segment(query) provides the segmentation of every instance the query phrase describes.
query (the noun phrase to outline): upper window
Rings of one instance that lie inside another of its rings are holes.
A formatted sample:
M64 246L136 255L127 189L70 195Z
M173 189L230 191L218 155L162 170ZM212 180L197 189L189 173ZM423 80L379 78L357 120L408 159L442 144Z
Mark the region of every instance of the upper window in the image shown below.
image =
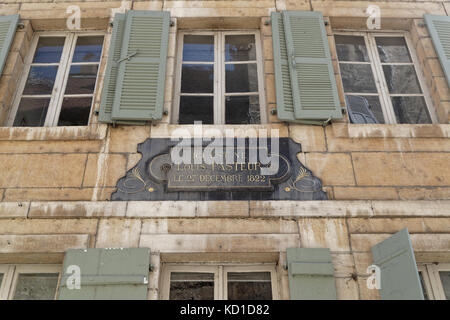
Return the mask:
M192 124L196 121L200 121L204 124L257 124L266 122L266 118L262 108L264 102L260 45L258 32L243 32L210 32L180 33L179 38L179 60L177 74L177 84L175 102L174 122L182 124Z
M414 124L431 123L436 120L432 111L430 99L426 91L421 77L418 73L416 60L408 45L409 40L406 34L346 33L344 34L335 34L336 47L349 117L352 123L365 123Z
M422 287L424 292L424 296L426 300L450 300L450 263L435 263L433 264L423 264L418 266L419 273L422 284Z
M170 264L165 266L163 270L162 299L180 300L266 300L277 299L277 288L275 272L275 267L271 265L240 266L234 265L180 265Z
M56 265L0 265L0 300L51 300L55 299L60 275L60 266Z
M91 111L99 66L102 54L103 40L104 36L100 34L66 33L43 33L35 36L32 46L31 53L26 62L24 75L19 87L9 121L9 125L24 127L49 126L83 126L88 124Z

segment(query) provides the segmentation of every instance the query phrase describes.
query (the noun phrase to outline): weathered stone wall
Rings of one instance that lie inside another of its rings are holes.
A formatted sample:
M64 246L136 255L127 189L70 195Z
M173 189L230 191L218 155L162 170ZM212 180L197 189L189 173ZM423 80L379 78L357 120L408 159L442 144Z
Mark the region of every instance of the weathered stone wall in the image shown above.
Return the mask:
M428 125L346 125L347 119L326 127L281 124L270 111L276 108L271 29L266 23L273 10L321 10L329 22L327 29L342 105L344 105L341 81L339 77L333 38L333 28L365 29L367 1L265 1L124 1L122 8L169 10L175 25L171 27L165 98L165 108L168 112L161 123L141 127L131 126L107 127L103 125L97 126L95 114L89 126L81 128L0 128L0 170L5 173L0 176L0 200L5 201L46 200L107 200L114 189L117 180L139 160L136 145L149 137L167 137L177 126L169 124L174 91L176 30L190 28L260 28L263 48L266 98L269 124L252 128L279 128L281 136L289 136L302 144L303 150L299 159L321 179L331 199L347 200L356 199L450 199L450 182L448 170L442 170L442 165L450 162L449 152L450 148L448 117L450 108L450 92L422 18L423 13L446 14L450 3L443 1L405 1L369 2L381 6L382 28L409 31L429 89L440 124ZM68 5L79 5L82 13L82 28L111 31L108 24L113 12L123 4L119 1L87 2L58 1L40 2L15 1L10 0L0 6L0 15L20 13L23 26L17 33L0 81L0 123L4 123L10 110L18 81L22 75L24 59L28 51L34 30L65 30ZM107 34L93 111L98 110L109 42Z
M281 298L288 298L287 272L283 269L286 247L328 247L332 251L338 295L341 299L378 298L378 291L365 288L366 268L371 262L370 246L404 227L409 227L417 262L450 262L450 202L450 142L450 92L422 17L424 13L450 15L450 1L335 1L299 0L219 1L124 1L124 8L162 10L170 10L174 24L170 33L165 100L166 115L161 123L143 126L109 126L97 123L95 114L87 127L19 128L0 127L0 263L61 263L67 248L106 247L151 247L154 267L149 284L149 298L158 297L160 263L176 261L277 262ZM176 31L191 28L260 28L264 56L265 90L269 123L256 126L208 126L216 128L236 128L238 136L244 136L247 128L279 129L281 137L288 136L301 144L303 151L297 157L322 180L331 201L295 202L286 201L188 202L107 202L118 180L138 162L137 144L150 137L168 137L178 126L170 123L175 75ZM427 125L349 125L347 118L326 127L282 124L269 110L276 109L271 28L265 23L273 10L320 10L329 22L327 29L342 105L343 95L332 34L334 29L365 29L367 4L377 4L382 8L382 29L409 31L440 123ZM107 31L98 87L102 85L111 29L109 23L113 9L121 7L121 1L57 1L7 0L0 3L0 15L20 13L23 26L17 33L0 81L0 124L5 124L34 31L49 30L65 30L67 5L79 5L82 10L82 28ZM101 89L96 92L93 112L99 108Z
M0 263L61 263L65 250L70 248L139 247L150 247L152 252L151 263L156 269L150 273L149 298L157 299L160 286L160 270L162 263L175 262L199 262L276 263L281 299L289 299L285 251L290 247L331 248L338 299L378 299L378 290L368 290L366 284L367 268L372 262L370 247L383 240L400 229L408 227L415 252L417 262L450 262L450 201L329 201L323 202L267 201L205 202L167 201L162 202L12 202L0 204Z

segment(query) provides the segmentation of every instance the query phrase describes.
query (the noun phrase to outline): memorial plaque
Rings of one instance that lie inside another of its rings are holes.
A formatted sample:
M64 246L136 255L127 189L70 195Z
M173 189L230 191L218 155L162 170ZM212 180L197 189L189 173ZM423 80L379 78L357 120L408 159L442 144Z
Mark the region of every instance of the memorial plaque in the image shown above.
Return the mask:
M322 189L321 181L299 162L297 156L301 149L300 144L296 143L289 138L270 139L236 138L227 144L225 140L220 147L199 143L180 144L164 138L151 138L138 145L138 152L142 154L142 158L134 168L127 172L126 176L118 180L117 191L112 194L111 200L118 201L140 200L144 201L159 200L327 200L327 195ZM272 146L272 141L276 141L277 146Z

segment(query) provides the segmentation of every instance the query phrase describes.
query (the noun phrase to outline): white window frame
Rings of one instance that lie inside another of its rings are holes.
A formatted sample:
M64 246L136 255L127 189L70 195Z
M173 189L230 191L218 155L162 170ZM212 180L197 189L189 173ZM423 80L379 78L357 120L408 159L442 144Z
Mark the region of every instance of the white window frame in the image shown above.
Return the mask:
M41 65L50 66L58 66L58 69L50 99L46 117L43 127L54 126L58 126L58 122L65 91L68 80L71 65L98 65L98 70L94 90L92 94L74 94L66 95L66 97L92 97L91 107L88 122L86 126L91 122L96 93L98 88L98 80L100 76L100 68L103 62L103 57L106 39L106 33L101 31L89 32L68 32L51 31L47 32L35 32L30 46L30 50L26 58L25 63L24 70L19 83L13 102L13 106L8 118L7 125L12 127L14 122L28 77L32 65L40 65L40 63L32 63L40 37L65 37L64 45L61 57L59 63L44 63ZM77 40L79 36L104 36L101 57L99 62L86 62L72 63L72 60L76 45ZM34 95L37 97L42 97L42 95ZM26 96L34 97L31 94Z
M424 264L420 264L417 269L422 272L422 276L424 280L425 284L425 289L430 299L435 300L446 300L446 298L440 277L439 272L442 271L450 271L450 263L428 263Z
M380 101L381 108L383 113L385 124L397 124L394 110L390 96L423 96L432 123L438 123L438 121L429 90L426 84L423 72L413 46L409 32L403 31L382 32L368 31L338 31L333 32L333 35L362 36L364 39L370 62L346 61L340 61L336 54L338 64L339 74L341 77L340 67L340 63L359 64L370 64L374 78L374 80L377 90L377 94L371 93L347 93L344 91L344 95L369 96L378 96ZM399 65L413 65L415 70L422 94L390 94L383 71L382 66L390 64ZM404 37L412 62L404 63L382 63L379 58L376 44L375 37Z
M58 273L58 281L55 293L55 300L57 295L60 283L61 277L61 265L51 264L24 264L22 265L0 265L0 273L4 273L4 277L2 282L0 285L0 300L12 300L14 296L18 278L20 274L29 273Z
M267 123L267 119L264 80L264 68L262 56L262 50L261 39L259 30L235 30L231 31L227 30L217 31L202 31L192 30L179 32L177 42L178 43L176 61L176 78L174 103L172 115L172 123L179 124L180 95L193 96L214 96L214 101L213 111L214 113L214 124L225 124L225 114L226 116L225 104L226 96L240 96L257 95L259 99L260 113L260 123L263 124ZM183 63L198 64L214 64L214 92L210 94L185 93L181 94L181 83L182 67ZM256 63L257 67L258 89L258 94L242 92L238 93L225 93L225 64L239 64ZM210 35L214 36L214 62L195 62L183 61L183 53L184 35ZM255 35L256 56L256 60L229 62L225 61L225 35Z
M185 263L181 264L175 263L168 263L163 265L161 277L161 285L160 298L163 300L169 300L170 290L170 276L171 272L207 273L214 273L214 300L227 300L227 276L229 272L270 272L271 277L272 299L279 300L278 280L276 272L276 266L274 263L260 264L240 264L218 263L211 264Z

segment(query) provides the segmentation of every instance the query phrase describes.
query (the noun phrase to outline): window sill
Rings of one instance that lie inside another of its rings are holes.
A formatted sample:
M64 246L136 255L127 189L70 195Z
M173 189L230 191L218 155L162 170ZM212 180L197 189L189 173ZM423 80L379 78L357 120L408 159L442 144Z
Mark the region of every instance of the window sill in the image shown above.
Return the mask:
M32 141L73 140L100 140L105 139L107 130L107 124L94 124L87 126L59 127L0 127L0 141Z
M336 123L332 125L332 130L335 137L340 138L450 138L450 124L350 124Z

